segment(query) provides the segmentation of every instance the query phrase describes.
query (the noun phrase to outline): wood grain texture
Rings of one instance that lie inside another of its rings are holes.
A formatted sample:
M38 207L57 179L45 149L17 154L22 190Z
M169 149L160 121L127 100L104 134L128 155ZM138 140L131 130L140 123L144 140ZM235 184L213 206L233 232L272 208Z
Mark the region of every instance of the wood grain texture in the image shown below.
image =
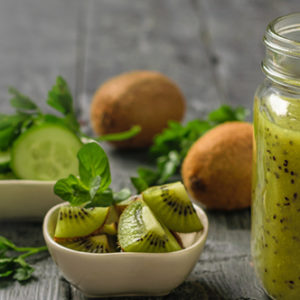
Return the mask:
M156 69L169 76L180 86L187 100L187 119L205 116L207 111L223 102L232 105L243 105L251 109L254 90L262 77L259 65L264 52L261 40L268 21L276 16L300 9L299 0L267 0L191 0L187 1L175 0L100 0L12 0L0 2L0 112L11 112L8 103L7 86L12 85L33 97L43 106L45 95L59 73L69 82L76 101L76 110L87 132L91 132L89 124L89 107L91 98L97 86L110 77L132 69ZM194 270L183 284L166 297L146 298L151 299L267 299L254 276L250 255L250 210L230 213L208 212L210 227L207 244ZM24 286L17 283L4 288L0 285L0 300L85 300L84 296L65 281L48 254L42 254L31 261L36 269L36 279ZM137 166L148 163L145 152L120 152L104 145L111 162L113 185L115 189L130 185L128 177L135 174ZM42 236L41 223L7 222L0 224L0 233L20 245L40 245L44 243Z

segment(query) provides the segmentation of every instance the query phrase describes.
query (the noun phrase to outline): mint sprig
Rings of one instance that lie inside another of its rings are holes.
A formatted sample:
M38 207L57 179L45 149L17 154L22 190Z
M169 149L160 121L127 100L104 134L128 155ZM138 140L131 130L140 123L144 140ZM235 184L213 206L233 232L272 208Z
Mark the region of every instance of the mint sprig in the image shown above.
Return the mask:
M79 177L71 175L67 178L61 179L56 182L54 189L55 194L64 200L69 202L73 206L85 205L87 207L103 207L110 206L116 203L127 199L131 194L130 189L124 189L116 193L109 188L111 181L109 162L106 154L99 144L93 142L84 145L79 151L77 155L79 166Z
M178 122L170 121L167 128L160 134L155 137L153 146L149 149L149 155L156 164L156 169L141 167L137 169L138 176L130 179L139 194L150 186L163 184L169 181L172 176L179 175L180 167L192 144L205 133L219 124L230 121L244 121L249 112L244 107L233 108L227 105L222 105L217 109L209 113L205 120L200 120L198 119L190 121L183 125Z
M43 251L47 251L47 246L37 247L18 247L12 242L6 238L0 235L0 284L2 280L9 281L14 281L25 282L29 280L33 275L34 269L31 265L27 263L25 259L28 257ZM17 253L23 253L18 255Z

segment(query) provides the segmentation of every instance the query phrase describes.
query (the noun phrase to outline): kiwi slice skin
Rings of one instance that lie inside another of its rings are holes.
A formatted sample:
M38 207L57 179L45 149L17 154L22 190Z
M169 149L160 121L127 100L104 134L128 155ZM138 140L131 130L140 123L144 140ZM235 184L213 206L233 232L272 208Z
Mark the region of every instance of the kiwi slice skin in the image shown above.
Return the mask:
M73 250L92 253L107 253L111 252L109 242L107 236L103 234L100 235L92 236L83 239L72 242L66 243L62 243L62 245Z
M169 230L156 219L151 210L142 200L136 200L126 208L120 217L118 232L118 238L121 249L125 252L141 252L156 253L176 251L182 249L175 238Z
M54 237L55 241L74 240L87 236L88 236L99 231L102 227L105 222L109 212L110 208L108 207L101 207L89 208L87 209L78 207L68 206L62 206L59 211L58 216Z
M169 229L176 232L186 233L198 231L202 230L203 226L189 197L182 183L180 182L174 182L176 183L167 184L160 186L156 186L149 188L142 193L143 199L149 206L153 212L162 223Z

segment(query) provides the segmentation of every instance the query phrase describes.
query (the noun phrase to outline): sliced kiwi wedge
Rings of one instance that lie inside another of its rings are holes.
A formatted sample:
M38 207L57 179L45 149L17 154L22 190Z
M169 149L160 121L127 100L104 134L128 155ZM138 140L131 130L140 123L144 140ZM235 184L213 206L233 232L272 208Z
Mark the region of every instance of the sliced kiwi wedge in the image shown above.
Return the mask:
M66 206L62 206L59 211L58 216L54 237L56 241L70 240L74 240L80 238L91 235L101 229L107 218L110 208L108 207L82 208L78 207Z
M155 253L176 251L182 249L178 242L169 230L158 221L148 206L141 200L136 200L126 208L120 217L118 229L118 239L121 249L125 252L148 252Z
M122 201L115 204L114 206L119 215L121 215L121 214L130 204L138 199L141 199L141 195L134 195L127 199Z
M185 189L185 188L181 182L174 182L176 183L167 184L160 186L156 186L149 188L142 193L143 199L151 209L160 221L169 229L176 232L186 233L198 231L202 230L203 226L189 197Z
M88 237L83 239L72 242L67 243L63 243L64 246L71 249L84 252L95 253L107 253L111 252L109 242L107 236L104 234L100 234L102 235L90 236Z

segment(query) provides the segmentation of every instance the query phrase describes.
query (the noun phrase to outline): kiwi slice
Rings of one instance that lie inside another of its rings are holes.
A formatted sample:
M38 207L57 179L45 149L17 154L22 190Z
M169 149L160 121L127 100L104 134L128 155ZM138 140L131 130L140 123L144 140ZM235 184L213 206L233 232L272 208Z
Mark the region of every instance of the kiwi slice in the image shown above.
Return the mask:
M153 212L162 223L166 225L168 229L177 232L187 233L192 232L199 231L204 228L189 197L185 189L185 188L181 182L174 182L176 183L167 184L160 186L156 186L149 188L142 193L143 199L149 206Z
M62 243L64 246L74 250L92 253L106 253L111 252L110 249L109 242L107 237L104 233L100 235L92 236L79 240L69 243Z
M133 202L138 199L141 199L141 195L134 195L127 199L122 201L115 204L115 206L114 206L119 215L121 215L122 212Z
M149 207L141 200L136 200L126 208L120 217L118 229L118 238L121 249L126 252L168 252L180 250L181 248L175 238L168 229L157 220Z
M109 212L109 207L82 208L78 207L66 206L62 206L59 211L54 237L55 241L64 240L72 240L83 237L87 236L100 230L103 225L104 224Z
M114 223L104 224L102 228L101 228L99 233L102 233L110 235L117 235L117 231L118 227L116 222L112 222Z

